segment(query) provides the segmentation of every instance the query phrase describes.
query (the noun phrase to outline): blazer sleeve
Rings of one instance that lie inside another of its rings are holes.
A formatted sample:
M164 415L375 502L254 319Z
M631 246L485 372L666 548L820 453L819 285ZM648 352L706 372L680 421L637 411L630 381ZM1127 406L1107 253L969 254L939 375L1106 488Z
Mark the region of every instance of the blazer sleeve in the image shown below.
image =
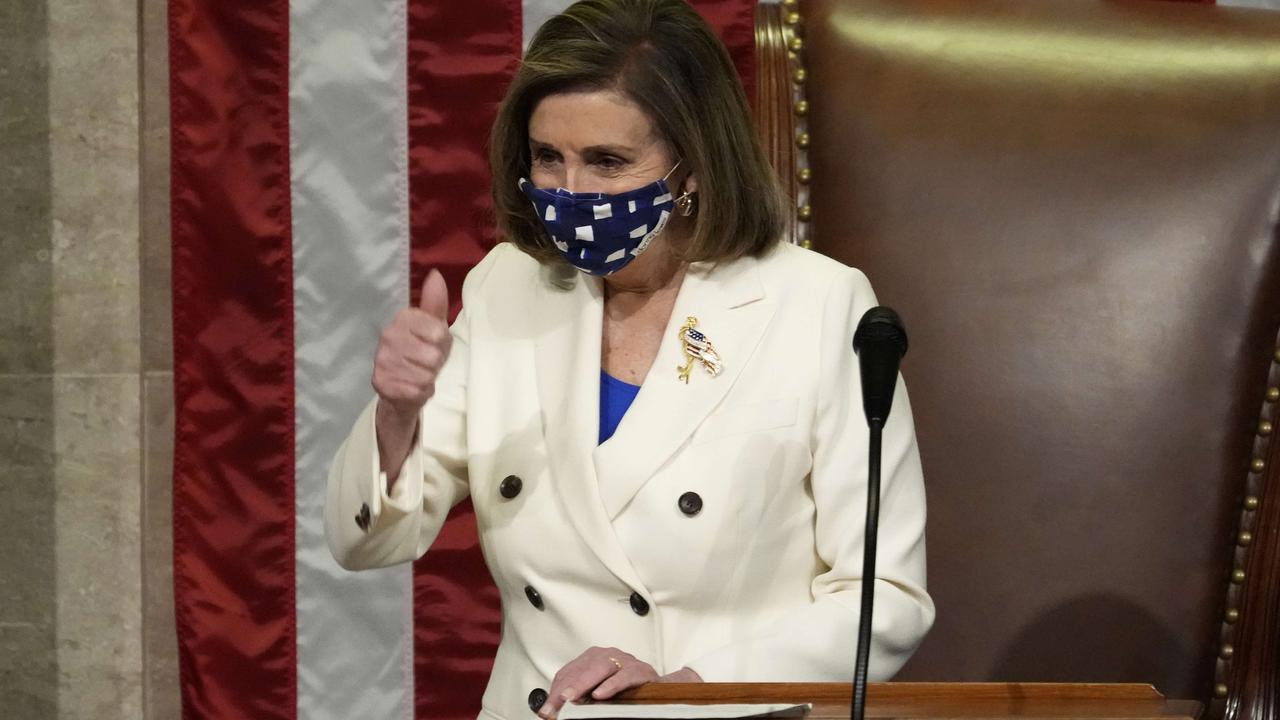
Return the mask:
M819 369L819 398L813 423L811 485L815 508L815 551L828 569L812 579L810 604L779 619L761 633L737 640L687 664L707 681L851 681L854 667L861 592L868 461L868 431L863 412L859 369L850 345L858 320L876 301L870 285L860 271L845 267L831 289L824 307ZM900 375L882 442L881 502L869 677L886 681L905 663L931 626L936 612L925 586L925 498L921 464L906 390Z
M467 308L472 306L496 253L492 252L469 273L463 287L463 308L451 326L452 350L438 377L434 396L425 404L420 414L418 440L402 466L392 493L387 493L387 475L382 471L376 433L376 398L367 405L334 458L326 486L325 527L329 548L339 565L349 570L377 568L414 560L424 554L436 538L451 508L469 495L466 426L467 388L470 360L471 315Z

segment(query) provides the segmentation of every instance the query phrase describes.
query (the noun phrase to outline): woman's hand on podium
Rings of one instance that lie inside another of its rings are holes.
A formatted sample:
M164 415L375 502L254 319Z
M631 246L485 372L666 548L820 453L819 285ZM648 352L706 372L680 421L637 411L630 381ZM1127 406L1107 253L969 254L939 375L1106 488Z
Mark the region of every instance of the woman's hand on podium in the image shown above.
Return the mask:
M566 702L583 702L608 699L624 690L658 680L659 676L652 666L617 648L592 647L561 668L553 679L547 700L537 713L544 718L554 718Z
M553 679L547 700L537 714L544 718L554 718L566 702L586 702L611 698L619 692L651 682L701 682L701 678L692 669L684 668L664 676L659 676L652 666L617 648L592 647L562 668Z

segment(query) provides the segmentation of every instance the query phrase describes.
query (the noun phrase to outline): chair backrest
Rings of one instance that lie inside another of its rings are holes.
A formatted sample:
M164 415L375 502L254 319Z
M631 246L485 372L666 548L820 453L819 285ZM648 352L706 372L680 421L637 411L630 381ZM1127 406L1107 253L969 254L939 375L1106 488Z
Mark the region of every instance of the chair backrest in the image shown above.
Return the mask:
M791 0L758 12L758 118L787 188L797 195L793 238L866 271L883 302L901 311L912 342L904 367L916 417L929 494L929 580L939 610L936 627L898 680L1148 681L1170 696L1205 700L1213 716L1275 717L1280 605L1280 443L1273 441L1280 377L1280 13L1172 3L1039 0Z

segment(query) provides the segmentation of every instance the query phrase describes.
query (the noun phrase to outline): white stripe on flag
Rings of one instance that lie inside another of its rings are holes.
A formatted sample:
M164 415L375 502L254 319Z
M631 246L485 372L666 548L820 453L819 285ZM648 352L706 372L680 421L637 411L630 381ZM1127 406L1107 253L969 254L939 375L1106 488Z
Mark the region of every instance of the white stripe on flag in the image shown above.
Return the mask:
M525 0L522 4L523 36L522 48L527 49L530 42L537 29L549 18L561 12L571 4L574 0Z
M290 133L292 181L296 390L297 717L312 720L363 718L414 718L412 566L353 574L338 568L327 549L322 522L327 469L361 407L370 399L369 376L379 330L408 302L407 104L407 0L369 0L362 2L291 1L290 5Z

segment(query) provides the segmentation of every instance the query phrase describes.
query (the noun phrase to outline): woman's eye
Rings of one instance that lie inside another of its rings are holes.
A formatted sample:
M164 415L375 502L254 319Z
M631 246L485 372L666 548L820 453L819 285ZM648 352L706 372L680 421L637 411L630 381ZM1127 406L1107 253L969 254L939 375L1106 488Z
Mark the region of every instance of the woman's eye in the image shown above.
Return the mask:
M605 156L596 161L601 168L612 170L621 168L625 163L619 158L611 156Z
M547 150L539 150L534 152L534 161L540 164L549 164L555 162L557 158L556 158L555 154Z

